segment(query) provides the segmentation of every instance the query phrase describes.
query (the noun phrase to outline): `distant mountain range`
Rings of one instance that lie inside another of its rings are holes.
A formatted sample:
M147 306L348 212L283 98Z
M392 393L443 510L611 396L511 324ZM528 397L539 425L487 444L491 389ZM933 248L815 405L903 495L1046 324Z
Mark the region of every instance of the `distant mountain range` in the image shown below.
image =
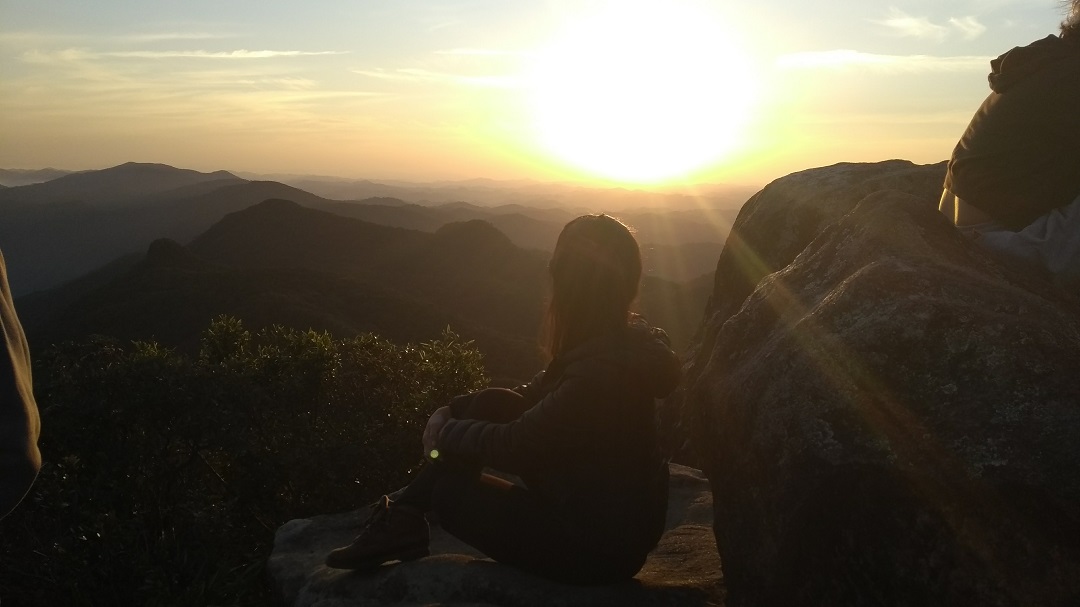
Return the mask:
M272 198L287 199L308 207L384 225L433 232L448 223L484 218L521 247L550 251L564 223L580 213L580 209L538 208L513 203L485 206L460 201L430 207L395 198L373 198L357 201L332 200L274 181L247 181L225 171L203 173L156 164L129 163L108 169L66 174L46 182L0 189L0 246L6 253L14 293L23 294L52 287L74 279L117 258L145 251L152 241L165 237L184 244L228 214ZM646 209L623 211L608 206L609 211L636 227L646 256L646 267L654 274L682 283L711 270L737 210L730 208L693 208L669 211ZM488 182L481 182L483 189L494 190Z
M189 186L210 183L218 186L237 183L245 181L226 171L206 173L159 164L137 163L132 162L106 169L67 174L45 182L11 188L0 201L13 200L23 203L38 204L77 202L97 207L114 207L129 203L144 202L148 200L167 200L189 195Z
M578 214L599 209L618 210L643 209L680 210L702 208L736 209L760 188L756 186L726 185L715 184L686 187L679 191L660 192L637 189L588 187L570 184L546 183L527 180L504 180L478 179L429 183L387 182L304 175L240 173L248 179L278 181L330 199L343 200L361 200L376 197L396 198L428 206L465 201L481 206L517 205L539 209L554 208Z
M272 197L288 197L304 203L318 198L280 183L248 182L225 174L175 170L175 174L156 165L124 165L114 169L74 174L49 182L0 190L0 246L8 260L13 293L20 294L52 287L80 276L124 255L145 251L150 242L165 237L185 243L230 212L242 209ZM83 185L87 194L81 197L71 180Z
M402 342L435 338L447 325L478 344L493 375L524 378L539 365L537 336L546 286L546 264L561 227L583 209L554 206L532 206L491 194L498 188L487 181L460 185L460 191L491 190L482 204L461 200L439 203L388 197L336 201L277 181L250 181L225 171L205 173L155 164L129 163L106 170L61 174L43 182L0 188L0 237L19 311L35 352L54 342L99 333L125 339L156 339L169 346L191 350L210 320L221 313L240 317L251 329L276 324L329 331L342 337L369 330ZM677 346L685 346L699 323L712 283L712 271L737 210L724 207L648 208L640 205L627 209L598 206L636 227L647 273L640 298L641 312L670 333ZM519 183L515 187L544 189L543 184ZM396 185L394 192L416 194L416 190Z
M5 187L11 187L46 182L74 172L49 168L45 169L0 169L0 186Z
M482 219L492 224L519 246L549 252L553 250L559 233L566 223L580 214L563 209L539 209L517 205L482 207L466 203L452 203L432 207L405 203L397 199L375 198L358 202L311 203L312 207L380 224L432 232L449 222ZM679 283L712 271L738 210L693 209L667 212L632 210L612 213L633 227L642 246L646 271Z
M191 350L210 319L219 314L237 315L251 328L273 323L327 330L342 337L369 330L397 340L429 340L447 326L475 341L484 353L489 371L497 376L525 377L539 365L536 337L544 296L546 253L519 248L488 222L476 220L447 224L433 233L382 226L309 208L290 201L271 199L228 215L184 246L169 240L154 241L147 254L121 260L56 289L20 298L17 303L33 347L98 332L124 339L157 339L168 345ZM676 340L685 343L700 319L711 279L690 287L649 277L643 286L642 309L654 322L669 329Z

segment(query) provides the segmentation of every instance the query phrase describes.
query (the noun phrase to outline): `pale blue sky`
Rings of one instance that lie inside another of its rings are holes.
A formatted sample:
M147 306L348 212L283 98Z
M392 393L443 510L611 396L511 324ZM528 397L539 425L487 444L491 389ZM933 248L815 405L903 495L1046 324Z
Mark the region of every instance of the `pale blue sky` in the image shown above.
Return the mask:
M478 177L560 179L588 179L591 173L536 143L535 92L527 66L571 26L610 2L512 1L279 2L0 0L0 168L99 168L130 160L160 162L193 168L332 174L372 178L438 179ZM678 57L692 73L731 92L752 87L757 93L741 122L741 135L724 157L697 168L691 179L759 184L793 170L841 161L872 161L901 156L921 163L943 160L984 94L989 58L1058 30L1062 8L1055 0L908 1L758 0L754 2L692 2L716 20L716 35L729 40L753 70L753 84L735 68L741 63L725 55ZM656 29L639 35L669 45L678 42L680 27L658 17ZM634 1L654 12L671 3ZM608 33L596 26L596 41L602 47ZM717 113L743 112L719 107Z

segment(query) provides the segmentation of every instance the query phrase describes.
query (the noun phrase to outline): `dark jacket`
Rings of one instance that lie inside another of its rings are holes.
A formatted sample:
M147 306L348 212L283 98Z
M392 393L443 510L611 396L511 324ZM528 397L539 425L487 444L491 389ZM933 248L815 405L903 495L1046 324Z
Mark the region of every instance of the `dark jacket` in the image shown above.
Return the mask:
M519 392L537 403L513 422L499 423L473 419L453 419L444 426L439 437L439 450L451 456L478 457L486 466L519 475L529 487L586 536L615 551L633 551L643 555L654 548L663 532L666 513L668 474L667 461L659 445L655 421L655 399L671 394L680 377L680 364L662 331L651 329L641 321L618 334L595 339L553 360L544 373Z
M990 84L992 92L976 113L954 150L948 168L945 187L964 201L980 209L1009 229L1019 230L1053 209L1069 204L1080 194L1080 45L1066 42L1056 36L1049 36L1027 46L1014 48L991 62Z
M0 252L0 331L3 337L3 353L0 357L0 517L6 515L21 501L35 478L41 463L37 442L40 429L38 411L33 395L29 352L23 331L15 312L9 287L3 255Z

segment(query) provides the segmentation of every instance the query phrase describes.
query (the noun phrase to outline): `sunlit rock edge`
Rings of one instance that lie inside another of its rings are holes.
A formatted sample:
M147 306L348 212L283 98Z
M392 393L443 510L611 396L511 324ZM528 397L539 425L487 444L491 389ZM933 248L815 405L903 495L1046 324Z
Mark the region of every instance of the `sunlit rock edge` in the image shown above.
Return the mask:
M864 165L840 165L796 173L770 184L743 207L718 264L714 291L679 393L666 404L666 431L687 459L698 461L710 480L716 502L715 530L730 604L778 605L887 604L1069 605L1080 599L1080 381L1080 315L1076 298L1034 275L999 262L960 235L935 209L944 168L893 161Z

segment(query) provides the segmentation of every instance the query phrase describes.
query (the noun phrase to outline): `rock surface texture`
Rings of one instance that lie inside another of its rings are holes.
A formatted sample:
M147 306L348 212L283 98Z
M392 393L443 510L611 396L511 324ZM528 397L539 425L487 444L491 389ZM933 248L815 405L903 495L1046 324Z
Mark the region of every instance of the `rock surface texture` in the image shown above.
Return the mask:
M671 403L712 485L715 509L714 528L730 605L1080 605L1080 307L1075 296L997 262L958 233L935 209L945 167L891 161L866 165L840 165L796 173L770 184L743 207L718 264L714 291L680 392Z
M283 605L331 607L402 605L485 605L533 607L586 606L701 606L722 604L719 563L711 529L712 501L706 479L696 470L672 464L667 532L636 579L625 584L605 587L576 587L550 582L491 561L433 525L432 530L432 556L411 562L388 564L369 574L325 568L322 561L328 551L353 541L366 510L290 521L278 530L267 569L275 590Z

